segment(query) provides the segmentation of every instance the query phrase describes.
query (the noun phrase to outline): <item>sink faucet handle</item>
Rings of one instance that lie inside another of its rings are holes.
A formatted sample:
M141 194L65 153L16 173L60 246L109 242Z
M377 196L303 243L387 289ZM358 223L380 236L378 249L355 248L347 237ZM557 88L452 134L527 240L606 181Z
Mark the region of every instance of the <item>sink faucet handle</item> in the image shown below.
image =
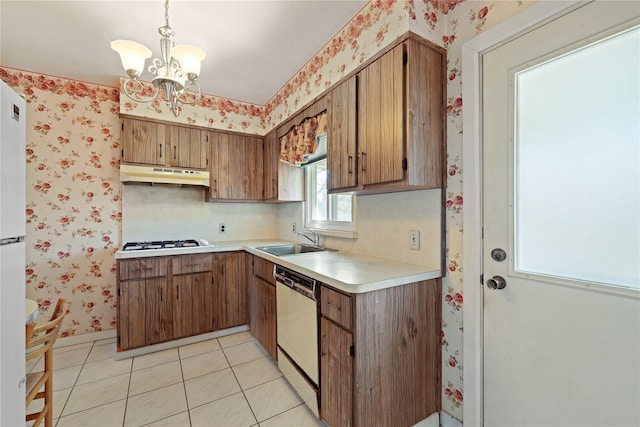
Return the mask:
M314 237L310 237L307 233L303 232L297 232L297 235L305 237L308 240L313 243L316 247L320 247L320 236L312 230L308 229L307 229L312 235Z

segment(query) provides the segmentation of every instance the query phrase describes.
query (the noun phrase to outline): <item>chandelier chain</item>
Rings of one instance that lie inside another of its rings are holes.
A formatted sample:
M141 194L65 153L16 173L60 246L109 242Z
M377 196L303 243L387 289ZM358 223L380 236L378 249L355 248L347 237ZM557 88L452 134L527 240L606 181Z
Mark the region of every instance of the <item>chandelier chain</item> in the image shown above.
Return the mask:
M165 19L166 27L169 27L169 16L168 12L169 8L169 0L165 0Z

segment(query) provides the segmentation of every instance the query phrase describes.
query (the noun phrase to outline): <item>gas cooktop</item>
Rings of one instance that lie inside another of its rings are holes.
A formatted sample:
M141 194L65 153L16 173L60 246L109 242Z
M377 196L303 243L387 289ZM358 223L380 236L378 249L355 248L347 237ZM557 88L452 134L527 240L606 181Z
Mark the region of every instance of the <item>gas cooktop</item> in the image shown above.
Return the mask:
M136 242L130 242L126 243L123 247L123 251L153 250L156 249L165 249L182 248L195 247L199 246L198 240L190 239L185 240L168 240L158 241Z

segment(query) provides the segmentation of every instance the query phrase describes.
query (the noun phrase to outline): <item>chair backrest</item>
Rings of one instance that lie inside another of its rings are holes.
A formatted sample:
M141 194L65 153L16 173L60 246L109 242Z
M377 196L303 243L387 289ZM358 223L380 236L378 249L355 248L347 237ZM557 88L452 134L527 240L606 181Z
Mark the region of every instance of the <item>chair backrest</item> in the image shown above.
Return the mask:
M64 307L66 299L59 299L53 311L50 321L41 325L36 325L32 323L26 325L26 360L30 360L40 356L52 347L59 334L63 318L69 312Z

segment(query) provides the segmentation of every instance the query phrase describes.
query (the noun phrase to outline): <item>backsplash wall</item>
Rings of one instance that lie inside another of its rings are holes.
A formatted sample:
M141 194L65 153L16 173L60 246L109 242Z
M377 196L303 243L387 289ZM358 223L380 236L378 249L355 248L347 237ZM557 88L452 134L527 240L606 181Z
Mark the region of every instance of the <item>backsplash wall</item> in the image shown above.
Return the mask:
M180 188L169 185L122 185L122 213L124 220L122 226L123 242L134 241L182 239L204 239L210 242L258 239L275 239L278 235L278 206L259 203L205 203L205 190L193 188ZM219 223L224 223L227 231L223 234L219 233Z
M335 249L354 252L429 267L440 268L441 263L440 244L441 235L440 190L421 190L416 191L360 196L356 196L356 216L357 238L341 238L329 236L321 236L321 242L324 246ZM279 234L280 239L307 242L304 238L296 236L292 231L292 224L296 223L298 231L304 231L303 202L280 205ZM409 245L409 230L419 230L421 241L420 250L410 250Z

